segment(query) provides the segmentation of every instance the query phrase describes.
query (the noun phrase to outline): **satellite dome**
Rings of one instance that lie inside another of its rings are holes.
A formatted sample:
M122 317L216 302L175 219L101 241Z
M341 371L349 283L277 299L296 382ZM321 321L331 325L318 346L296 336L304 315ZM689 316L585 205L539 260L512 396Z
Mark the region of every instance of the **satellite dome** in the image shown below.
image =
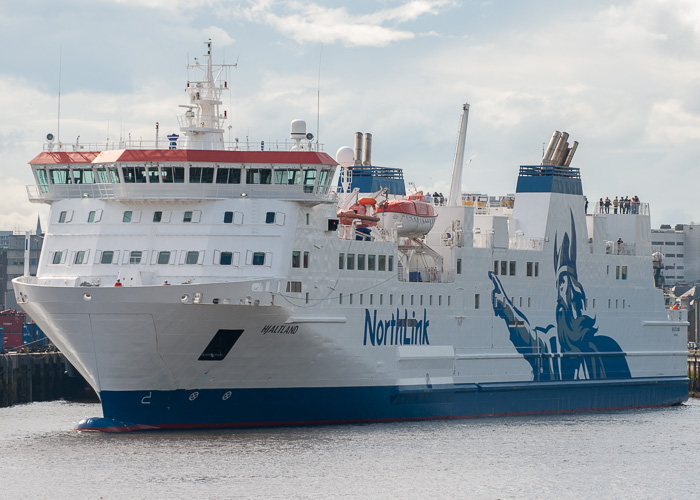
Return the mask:
M352 148L347 146L343 146L337 150L335 158L338 163L342 166L346 168L354 164L354 153Z

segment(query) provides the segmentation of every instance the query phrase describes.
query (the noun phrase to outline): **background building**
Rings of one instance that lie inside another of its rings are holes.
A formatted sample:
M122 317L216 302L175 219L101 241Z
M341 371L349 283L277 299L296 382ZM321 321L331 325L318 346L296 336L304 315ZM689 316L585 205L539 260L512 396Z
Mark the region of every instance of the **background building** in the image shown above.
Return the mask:
M664 257L664 277L666 286L671 286L679 282L695 283L700 281L700 225L692 224L676 224L675 226L663 225L658 229L652 229L652 252L661 252Z

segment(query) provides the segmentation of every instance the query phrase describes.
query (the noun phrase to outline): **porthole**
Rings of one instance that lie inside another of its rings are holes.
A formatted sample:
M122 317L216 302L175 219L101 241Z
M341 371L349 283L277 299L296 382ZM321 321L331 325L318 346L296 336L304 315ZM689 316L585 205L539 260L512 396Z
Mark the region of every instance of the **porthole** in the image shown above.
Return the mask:
M189 295L187 294L183 294L180 299L182 303L188 303L189 301Z
M83 299L86 301L91 301L92 297L90 293L87 292L83 294Z

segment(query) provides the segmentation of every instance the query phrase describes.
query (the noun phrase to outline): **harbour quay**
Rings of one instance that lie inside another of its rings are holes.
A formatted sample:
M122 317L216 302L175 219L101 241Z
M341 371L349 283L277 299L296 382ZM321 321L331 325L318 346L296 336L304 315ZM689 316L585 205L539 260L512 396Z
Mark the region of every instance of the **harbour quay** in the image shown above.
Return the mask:
M41 353L12 353L0 355L0 407L7 407L17 404L61 399L84 400L92 400L97 401L97 396L81 376L60 352L43 352Z

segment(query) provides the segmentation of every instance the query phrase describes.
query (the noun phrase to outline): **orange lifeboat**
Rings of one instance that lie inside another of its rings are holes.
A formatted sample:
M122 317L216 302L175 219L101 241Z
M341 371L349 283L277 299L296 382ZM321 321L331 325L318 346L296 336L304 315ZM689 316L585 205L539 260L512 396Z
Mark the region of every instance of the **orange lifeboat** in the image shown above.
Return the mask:
M390 200L380 204L377 208L376 214L380 216L379 226L385 229L397 229L397 235L405 237L421 237L428 233L432 228L435 222L437 216L431 204L417 199L404 199L400 200Z

